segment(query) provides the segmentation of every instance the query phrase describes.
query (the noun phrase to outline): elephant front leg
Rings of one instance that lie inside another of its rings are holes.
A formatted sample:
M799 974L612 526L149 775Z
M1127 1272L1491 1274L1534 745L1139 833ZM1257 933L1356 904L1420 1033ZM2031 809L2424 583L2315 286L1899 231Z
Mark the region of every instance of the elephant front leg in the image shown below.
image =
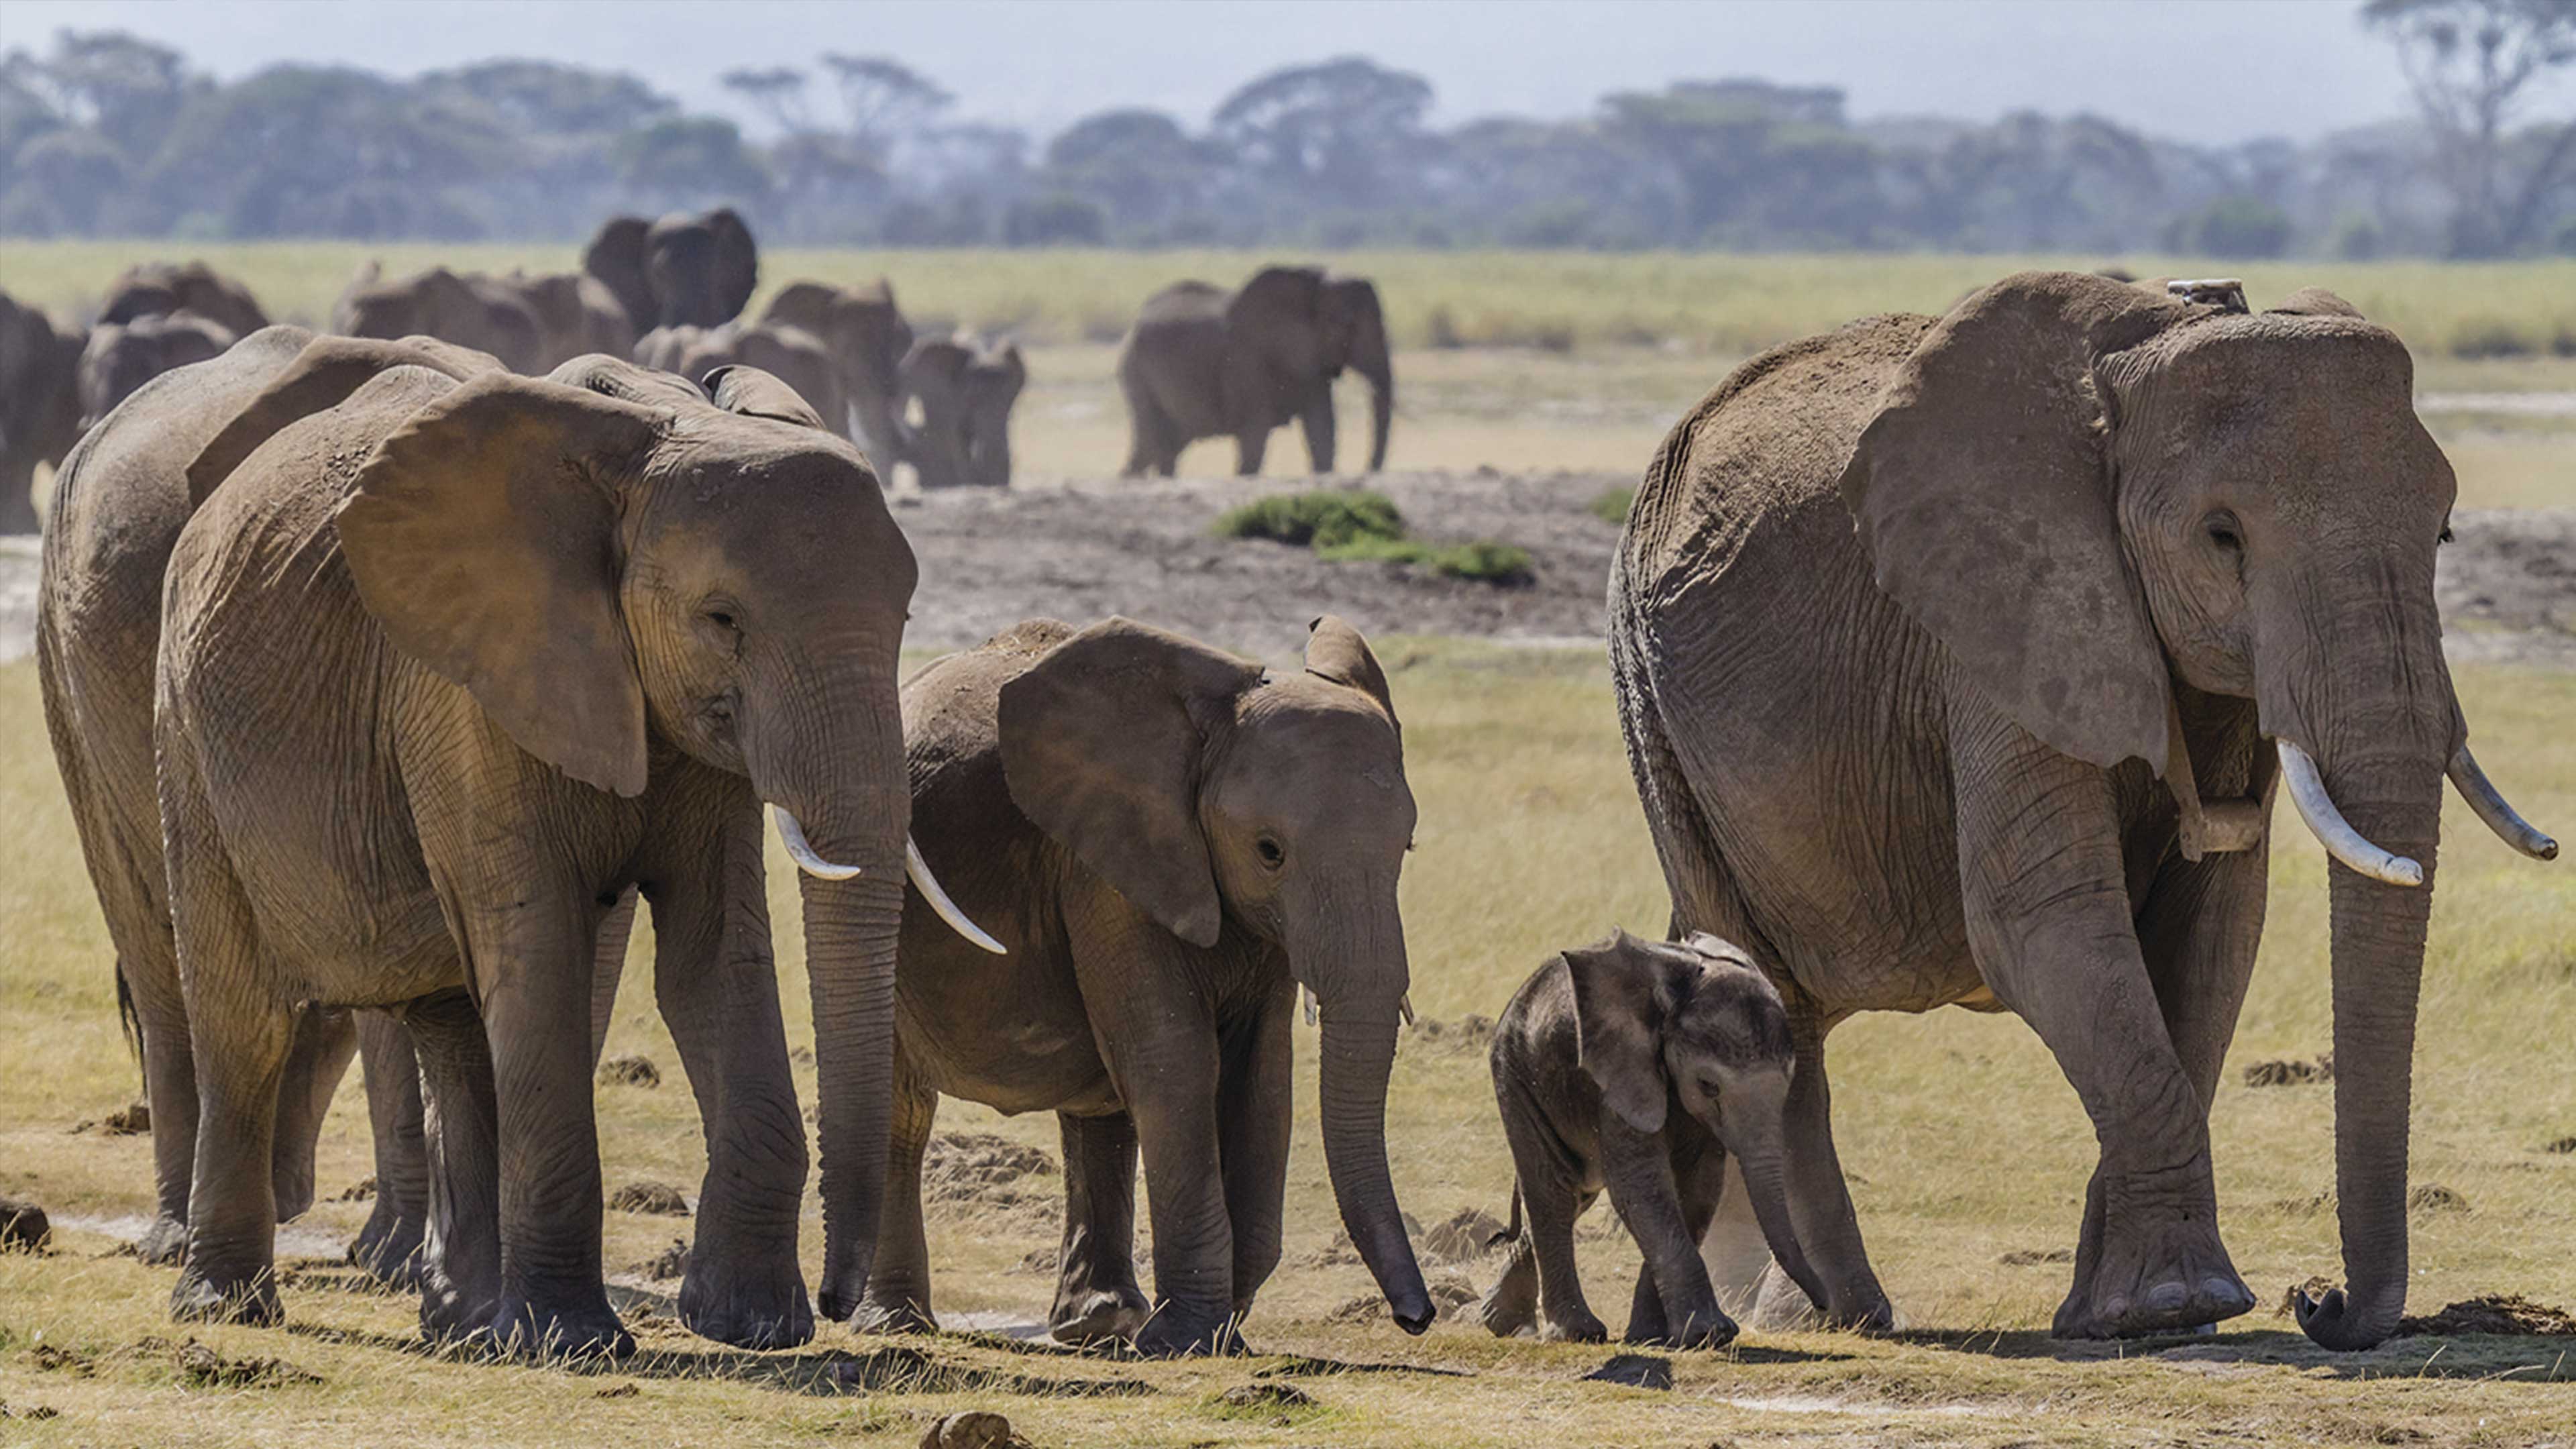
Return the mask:
M1800 1242L1827 1289L1827 1319L1836 1326L1883 1332L1894 1327L1894 1310L1869 1260L1832 1136L1830 1084L1823 1047L1827 1025L1811 1005L1790 1001L1789 1016L1797 1053L1790 1090L1783 1111L1792 1222ZM1783 1273L1769 1273L1756 1323L1774 1328L1811 1310L1794 1287L1776 1295L1769 1285L1788 1283ZM1749 1194L1737 1198L1750 1218Z
M1312 473L1327 474L1334 472L1336 457L1336 418L1331 390L1329 385L1318 387L1299 415Z
M1239 430L1235 435L1237 450L1237 475L1246 477L1257 476L1263 469L1270 429L1267 425L1255 425Z
M482 1018L467 994L460 989L441 992L410 1004L402 1013L398 1041L378 1044L381 1053L400 1046L399 1062L415 1065L408 1107L421 1128L420 1244L415 1260L423 1334L434 1342L456 1342L489 1333L502 1295L502 1253L499 1214L499 1129L492 1064ZM407 1110L400 1093L386 1092L389 1111ZM388 1162L379 1143L380 1170Z
M1059 1282L1048 1320L1052 1335L1060 1342L1088 1345L1132 1339L1146 1322L1151 1308L1137 1281L1133 1251L1135 1188L1139 1151L1135 1122L1126 1112L1093 1117L1059 1114L1066 1185L1066 1214L1059 1255Z
M1630 1340L1686 1348L1718 1348L1734 1340L1738 1326L1719 1309L1698 1246L1714 1204L1685 1206L1666 1137L1639 1133L1614 1114L1604 1113L1601 1125L1603 1171L1611 1200L1645 1257L1628 1333Z
M1230 1026L1220 1040L1222 1080L1217 1107L1226 1204L1233 1241L1233 1312L1238 1320L1248 1315L1256 1294L1280 1261L1288 1158L1293 1128L1295 982L1284 975L1253 1019Z
M315 1160L319 1135L338 1084L358 1046L352 1011L309 1004L298 1010L293 1042L282 1077L274 1145L273 1190L280 1222L292 1221L310 1207L315 1193Z
M162 960L159 971L139 971L130 959L120 959L119 970L132 999L143 1059L143 1076L152 1129L156 1187L156 1214L136 1248L148 1264L176 1264L185 1254L199 1115L195 1060L187 1012L175 959ZM171 948L165 940L158 948L165 953Z
M357 1028L363 1081L368 1102L375 1170L375 1193L371 1215L347 1250L350 1262L389 1286L410 1287L419 1285L419 1259L428 1222L430 1185L420 1073L409 1028L389 1014L367 1010L358 1014Z
M1713 1149L1676 1168L1674 1175L1681 1217L1692 1258L1702 1264L1698 1280L1710 1283L1711 1297L1704 1303L1683 1303L1679 1327L1666 1312L1664 1295L1655 1278L1659 1259L1651 1257L1641 1267L1632 1297L1631 1315L1625 1336L1629 1342L1689 1347L1714 1346L1726 1340L1702 1336L1702 1327L1723 1324L1730 1338L1735 1326L1716 1294L1716 1284L1709 1277L1701 1251L1725 1189L1727 1153ZM1663 1262L1668 1271L1680 1271L1677 1260ZM1685 1298L1695 1288L1684 1274Z
M1117 996L1103 1032L1113 1078L1134 1122L1143 1164L1153 1231L1156 1303L1135 1341L1139 1351L1156 1356L1242 1351L1233 1317L1236 1257L1221 1160L1218 1106L1221 1072L1215 1025L1197 998L1179 996L1182 974L1174 971L1145 991L1139 982ZM1099 999L1085 983L1099 1027Z
M930 1265L922 1207L921 1179L926 1148L934 1128L938 1096L899 1047L893 1073L887 1180L873 1264L866 1292L851 1326L866 1333L936 1332L937 1326L931 1310Z

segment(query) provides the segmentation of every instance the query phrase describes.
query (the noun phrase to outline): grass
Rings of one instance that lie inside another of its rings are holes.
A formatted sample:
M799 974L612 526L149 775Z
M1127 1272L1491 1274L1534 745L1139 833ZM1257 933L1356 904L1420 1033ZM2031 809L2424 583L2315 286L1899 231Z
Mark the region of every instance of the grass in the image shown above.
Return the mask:
M1428 568L1442 575L1508 587L1524 586L1534 579L1531 556L1520 546L1489 540L1442 546L1409 537L1400 512L1385 495L1363 489L1315 489L1292 494L1269 495L1225 512L1211 528L1220 537L1268 540L1294 546L1311 546L1320 558L1340 562L1392 562Z
M1911 1328L1897 1338L1751 1333L1730 1352L1679 1356L1670 1394L1579 1382L1610 1350L1496 1341L1452 1319L1422 1338L1326 1320L1370 1288L1362 1268L1308 1265L1336 1229L1314 1116L1313 1038L1302 1025L1286 1259L1246 1326L1258 1348L1351 1366L1396 1364L1443 1373L1341 1371L1281 1357L1152 1365L1031 1354L957 1334L902 1347L829 1328L805 1351L745 1355L686 1336L661 1316L671 1284L619 1290L645 1351L620 1366L543 1368L421 1353L408 1300L347 1291L326 1266L286 1289L287 1329L175 1329L164 1317L170 1273L116 1255L100 1228L148 1207L148 1139L65 1135L136 1091L113 1015L108 952L45 746L29 664L0 669L0 1192L36 1197L66 1223L51 1257L0 1256L0 1401L59 1417L0 1420L0 1441L41 1445L913 1443L938 1415L991 1408L1049 1449L1201 1445L2170 1445L2182 1442L2562 1444L2576 1409L2576 1343L2529 1339L2405 1339L2359 1357L2316 1352L2268 1308L2290 1284L2336 1268L2334 1216L2303 1205L2332 1181L2332 1087L2246 1088L2232 1068L2212 1119L2222 1223L2239 1267L2267 1304L2211 1340L2094 1349L2052 1345L2043 1334L2066 1270L1998 1259L2072 1245L2094 1144L2051 1058L2017 1020L1958 1012L1858 1018L1833 1038L1839 1142L1876 1263ZM1622 925L1655 932L1666 914L1597 653L1382 638L1422 817L1403 892L1416 1007L1430 1020L1493 1012L1548 952ZM2513 857L2453 802L2433 920L2415 1077L2414 1176L2469 1203L2414 1222L2412 1309L2498 1291L2576 1307L2576 1155L2544 1150L2576 1130L2576 1075L2564 1070L2576 981L2576 871ZM1401 1055L1388 1106L1398 1190L1426 1224L1472 1205L1502 1215L1511 1175L1482 1058L1417 1030ZM2243 1014L2232 1064L2314 1055L2330 1044L2323 856L2283 811L2265 955ZM2576 676L2464 667L2458 681L2486 765L2535 821L2576 829ZM605 1180L695 1183L704 1166L694 1111L649 989L649 930L607 1050L656 1060L666 1085L600 1089ZM1042 1313L1052 1279L1018 1264L1054 1237L1009 1215L949 1210L930 1223L942 1313ZM793 875L773 860L772 905L790 1043L811 1040ZM369 1172L362 1094L349 1083L328 1124L320 1172L325 1195ZM1586 1237L1582 1263L1594 1303L1614 1319L1636 1259L1623 1239ZM610 1212L606 1260L613 1273L651 1258L685 1223ZM940 1124L1056 1149L1054 1123L950 1102ZM330 1202L297 1225L283 1260L325 1255L364 1218L365 1204ZM274 1358L296 1372L208 1372L174 1347L192 1335L230 1364ZM1230 1389L1293 1382L1317 1405L1247 1405ZM1489 1282L1497 1260L1430 1268L1433 1281ZM820 1220L811 1206L803 1242L815 1273ZM882 1388L838 1393L851 1373Z
M1635 491L1633 487L1620 486L1605 490L1590 503L1590 510L1604 522L1617 526L1625 526L1634 503Z

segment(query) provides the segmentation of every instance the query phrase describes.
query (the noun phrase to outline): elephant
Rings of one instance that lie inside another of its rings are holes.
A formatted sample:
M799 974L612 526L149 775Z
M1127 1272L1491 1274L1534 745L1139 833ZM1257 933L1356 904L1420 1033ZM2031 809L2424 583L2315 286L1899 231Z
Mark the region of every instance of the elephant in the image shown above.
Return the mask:
M536 313L513 287L484 276L456 273L441 265L399 280L383 280L379 266L371 261L361 268L333 308L332 330L340 335L385 339L424 335L496 357L509 371L531 374L544 372L545 331Z
M236 335L221 323L189 311L147 314L122 322L103 322L90 330L81 356L76 383L83 430L92 427L146 382L170 370L218 356L235 343Z
M2412 408L2412 362L2402 342L2329 293L2305 289L2258 316L2232 285L2177 283L2170 294L2083 274L2035 272L2003 278L1936 316L1880 316L1774 350L1742 366L1674 427L1645 471L1610 579L1610 653L1626 745L1671 898L1674 926L1742 942L1781 988L1798 1049L1787 1109L1794 1227L1840 1321L1885 1325L1892 1311L1868 1261L1834 1152L1823 1042L1853 1012L1966 1007L2017 1012L2050 1048L2095 1125L2100 1151L2056 1334L2079 1338L2192 1329L2252 1307L2217 1230L2207 1117L2262 933L2273 792L2282 783L2331 860L2338 1201L2348 1287L2299 1308L2301 1327L2329 1349L2365 1348L2391 1333L2404 1305L2410 1059L2444 775L2510 844L2546 859L2556 846L2512 812L2478 768L2447 671L2431 582L2456 482ZM1741 1234L1743 1209L1731 1193L1719 1230Z
M839 375L820 340L798 329L765 321L757 324L730 323L714 328L683 326L659 328L636 343L635 361L701 383L711 374L734 365L755 368L785 383L813 412L813 425L839 433L825 421L845 416Z
M152 262L127 268L114 282L96 320L101 324L130 323L148 316L188 312L221 326L235 338L246 337L270 325L268 317L248 288L198 260L183 264Z
M661 326L717 327L738 317L757 287L757 246L739 215L728 207L701 213L673 213L651 223L628 215L609 219L585 251L582 270L601 281L620 302L638 336Z
M1826 1299L1791 1227L1785 1184L1782 1122L1796 1052L1778 992L1739 947L1699 932L1676 944L1644 942L1621 931L1602 943L1561 952L1524 983L1495 1024L1490 1056L1495 1092L1516 1169L1508 1265L1478 1309L1482 1323L1499 1337L1532 1327L1543 1310L1550 1338L1599 1343L1607 1332L1585 1302L1574 1257L1574 1224L1604 1190L1644 1254L1625 1337L1633 1343L1699 1348L1731 1343L1739 1330L1719 1305L1699 1249L1730 1176L1747 1183L1768 1245L1788 1276L1822 1309Z
M1405 1330L1420 1334L1436 1316L1402 1222L1385 1155L1383 1108L1408 975L1396 883L1416 818L1384 672L1358 632L1329 615L1313 623L1303 672L1280 675L1162 629L1115 617L1082 629L1037 619L922 669L902 693L918 846L974 918L991 922L1008 955L960 951L908 900L897 967L896 1130L876 1267L858 1323L882 1331L935 1327L918 1189L938 1093L1060 1115L1068 1204L1052 1325L1059 1337L1086 1341L1130 1337L1148 1355L1225 1350L1279 1256L1291 1118L1293 1020L1301 985L1322 1003L1321 1105L1326 1159L1344 1224ZM1132 1263L1135 1173L1141 1150L1152 1217L1157 1304L1149 1312Z
M657 991L711 1119L698 1231L728 1246L693 1258L680 1313L697 1332L746 1347L800 1343L813 1327L795 1248L806 1157L770 966L761 853L765 801L801 870L818 1055L827 1294L855 1302L869 1271L884 1180L897 928L906 874L946 904L909 841L894 668L917 567L863 458L818 430L761 416L799 408L775 380L728 378L726 412L678 380L594 355L541 378L393 366L316 412L291 372L252 401L189 468L199 507L181 530L166 574L154 724L163 835L201 1107L175 1318L274 1323L273 1198L265 1163L290 1002L396 1011L411 1032L427 1111L432 1222L419 1262L424 1332L552 1353L632 1350L601 1285L599 1175L587 1052L600 924L631 884L654 906Z
M837 369L847 417L833 419L878 465L881 476L891 477L897 463L910 456L911 439L904 421L902 365L914 343L914 332L900 311L890 284L881 278L868 286L846 287L811 281L792 282L773 297L763 312L763 322L795 327L823 341Z
M550 370L587 353L623 357L630 355L638 336L616 296L599 280L582 273L556 273L531 276L516 272L489 280L490 287L514 295L535 319L540 336L535 355L535 370Z
M1384 465L1395 399L1388 339L1377 291L1370 281L1308 267L1265 267L1233 294L1196 280L1177 283L1147 299L1119 354L1118 377L1130 414L1132 443L1125 474L1174 473L1181 450L1197 439L1227 435L1236 441L1238 474L1260 473L1270 431L1294 420L1302 425L1313 472L1333 472L1336 452L1332 383L1346 367L1360 374L1372 387L1371 473Z
M37 533L39 520L33 498L36 467L58 465L81 436L81 410L76 381L86 332L63 326L42 310L19 302L0 291L0 535Z
M914 345L904 359L900 373L906 398L919 403L920 421L910 427L909 455L924 489L960 486L1008 487L1010 478L1009 414L1026 382L1026 366L1016 343L991 344L962 332L951 338L926 339Z

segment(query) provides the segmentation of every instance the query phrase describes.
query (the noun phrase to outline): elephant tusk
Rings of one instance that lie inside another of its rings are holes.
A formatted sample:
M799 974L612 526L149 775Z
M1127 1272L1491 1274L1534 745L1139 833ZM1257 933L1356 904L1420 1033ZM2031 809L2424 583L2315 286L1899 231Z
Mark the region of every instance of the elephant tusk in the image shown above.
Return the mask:
M860 875L863 867L838 865L825 859L813 848L798 821L786 808L773 804L771 808L783 843L797 866L807 874L823 880L844 880Z
M2423 873L2420 862L2385 851L2371 842L2346 820L2327 792L2317 763L2306 751L2285 737L2276 740L2284 781L2301 818L2334 859L2362 875L2389 885L2414 887L2422 885Z
M908 835L906 845L906 876L944 922L970 943L992 954L1009 955L1006 947L971 921L941 887L915 842Z
M2464 742L2450 761L2446 773L2451 782L2482 821L2499 837L2520 852L2540 860L2554 860L2558 853L2558 842L2529 824L2502 796L2487 778Z

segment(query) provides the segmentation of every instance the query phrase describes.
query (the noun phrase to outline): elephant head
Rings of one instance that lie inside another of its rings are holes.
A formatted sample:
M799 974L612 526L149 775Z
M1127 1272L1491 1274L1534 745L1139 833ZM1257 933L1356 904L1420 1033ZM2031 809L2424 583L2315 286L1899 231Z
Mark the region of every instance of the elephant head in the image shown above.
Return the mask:
M1011 796L1025 815L1134 906L1182 940L1209 949L1224 936L1284 952L1289 971L1321 1001L1321 1117L1328 1169L1345 1226L1403 1327L1418 1333L1435 1317L1392 1190L1385 1152L1384 1103L1409 972L1396 889L1416 819L1384 673L1360 634L1330 615L1313 623L1304 672L1279 676L1180 636L1116 617L1082 631L1001 689L1000 749Z
M882 279L863 287L845 287L810 281L793 282L776 294L763 313L763 321L794 327L821 339L839 373L848 415L833 418L834 425L880 464L880 474L889 474L897 460L907 455L912 444L902 418L902 363L915 342L914 332L901 313L889 284Z
M1922 336L1860 440L1840 485L1882 587L1938 638L1975 686L2049 747L2106 768L2136 756L2167 778L2188 821L2203 810L2175 714L2178 687L2251 701L2301 815L2331 853L2338 1183L2347 1290L2300 1314L2309 1336L2330 1347L2370 1346L2393 1330L2403 1306L2407 1268L2406 1175L2412 1044L2444 774L2510 843L2546 859L2556 846L2514 816L2477 769L2445 664L2432 580L2455 491L2452 469L2413 412L2411 359L2401 342L2325 292L2300 292L2279 311L2250 316L2227 288L2177 283L2169 295L2086 275L2033 273L2012 277L1967 298ZM2259 842L2260 804L2219 802L2248 819ZM2267 799L2269 769L2257 769L2254 795Z
M647 243L652 224L639 216L615 216L605 222L584 251L582 271L602 283L622 309L632 330L641 336L661 324L660 309L646 271Z
M964 485L1006 487L1010 476L1009 414L1026 382L1026 366L1015 343L988 348L967 334L951 338L926 340L914 346L902 363L903 392L920 404L921 420L911 431L910 457L925 488Z
M1785 1188L1784 1110L1796 1053L1784 1007L1773 984L1739 949L1716 937L1695 931L1681 944L1649 943L1620 932L1600 946L1563 952L1572 987L1581 1067L1602 1092L1604 1106L1641 1134L1661 1133L1673 1098L1722 1144L1739 1169L1761 1229L1781 1269L1820 1307L1828 1300L1794 1233Z
M1293 420L1302 405L1289 390L1305 383L1327 383L1348 368L1370 383L1372 429L1369 471L1381 470L1389 440L1395 399L1389 343L1377 290L1368 279L1330 274L1314 268L1269 267L1254 275L1226 306L1228 346L1254 355L1276 397L1268 420L1275 425Z
M128 267L112 286L97 320L102 324L132 322L149 316L187 311L218 324L238 338L269 326L269 319L247 288L215 271L201 260L181 265L159 262Z
M657 305L659 325L718 326L737 317L757 286L757 250L748 228L730 207L702 213L674 213L653 224L645 240L644 272Z
M372 261L360 270L335 307L332 330L343 335L390 340L420 334L491 354L513 371L534 372L542 359L543 333L537 317L506 283L436 267L403 279L385 281Z
M585 357L542 380L497 373L468 380L423 406L364 460L336 522L343 552L364 604L399 650L464 689L520 747L575 779L628 798L645 790L649 756L668 749L742 777L773 812L802 874L816 1036L827 1254L865 1279L885 1180L896 943L907 869L929 880L908 842L910 803L896 690L898 655L917 565L865 460L845 442L808 426L719 410L679 381L606 357ZM767 391L748 378L736 396Z
M145 383L171 369L217 357L234 344L235 334L216 321L188 312L144 315L128 322L102 323L91 330L80 358L77 381L83 429L94 425Z
M82 330L61 327L43 310L21 304L0 291L0 533L34 532L38 521L29 493L36 464L60 462L82 435L81 410L76 378L87 335Z

